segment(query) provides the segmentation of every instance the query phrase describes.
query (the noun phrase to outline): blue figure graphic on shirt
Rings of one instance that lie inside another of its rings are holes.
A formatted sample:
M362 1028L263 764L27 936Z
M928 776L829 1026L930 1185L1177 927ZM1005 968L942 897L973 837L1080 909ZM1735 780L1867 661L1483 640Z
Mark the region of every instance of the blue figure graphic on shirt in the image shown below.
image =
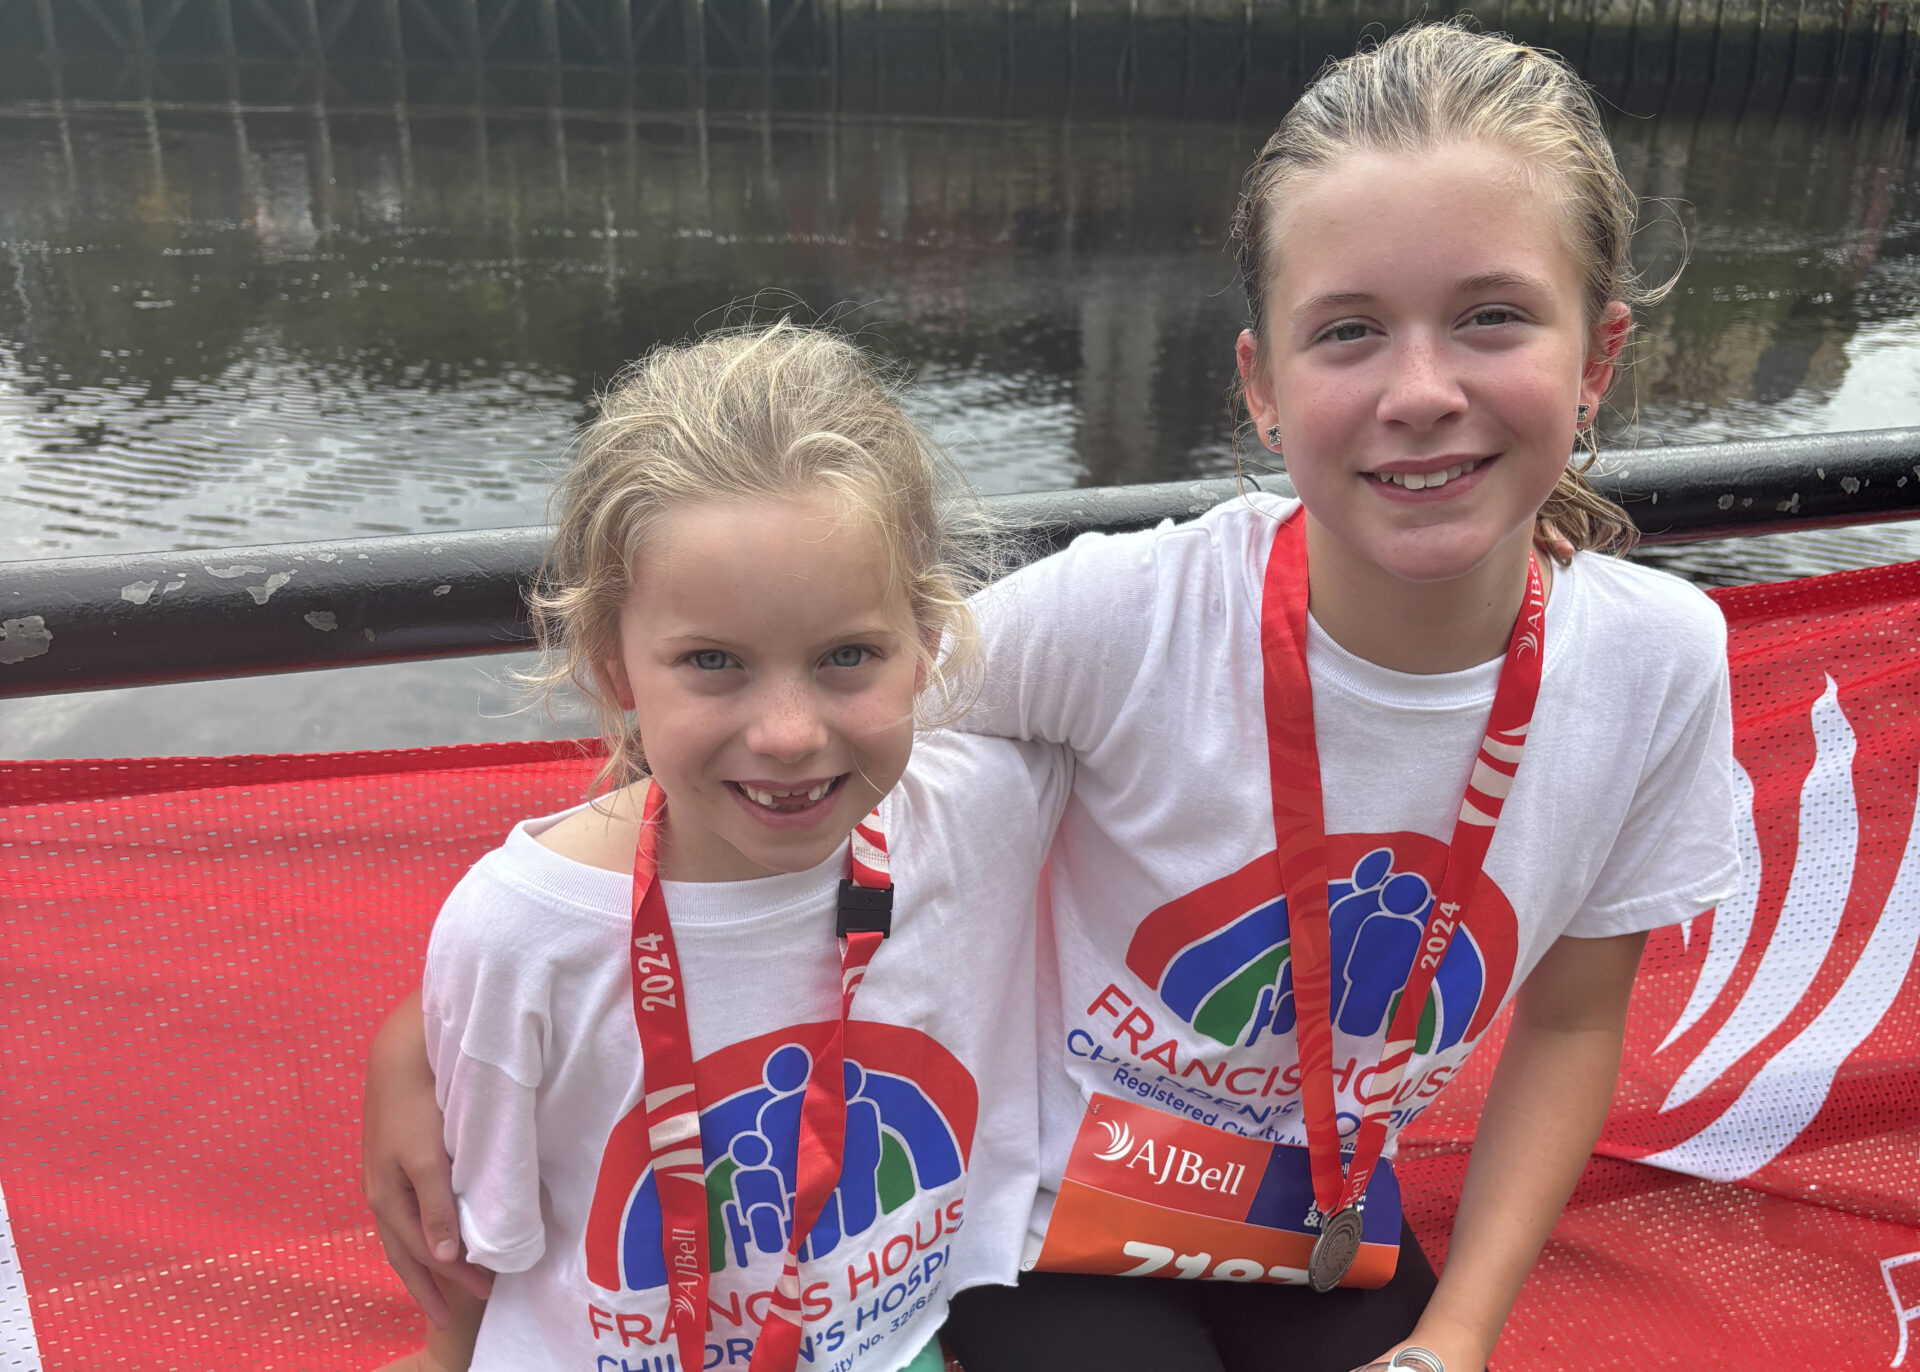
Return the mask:
M702 1153L709 1173L722 1161L731 1160L733 1169L719 1216L733 1263L744 1266L755 1252L775 1255L785 1252L796 1182L799 1114L811 1062L806 1050L789 1043L771 1053L762 1068L762 1086L743 1092L701 1114Z
M1380 1033L1388 1028L1413 967L1436 895L1427 881L1417 874L1393 872L1393 850L1380 847L1358 860L1348 882L1331 884L1331 958L1341 978L1335 988L1334 1021L1341 1031L1362 1038ZM1441 1052L1462 1040L1485 987L1486 965L1471 932L1463 928L1456 934L1438 968L1414 1035L1417 1052Z
M1329 882L1329 936L1333 978L1331 993L1333 1022L1341 1032L1365 1039L1385 1029L1415 958L1435 894L1426 879L1414 872L1394 872L1394 850L1383 846L1360 857L1346 877ZM1254 1045L1264 1033L1291 1034L1296 1024L1290 933L1284 896L1267 901L1180 952L1169 962L1158 987L1162 1000L1197 1029L1224 1044ZM1471 934L1463 931L1454 941L1438 971L1416 1040L1420 1052L1442 1050L1461 1040L1484 986L1485 967Z
M1426 880L1414 873L1392 873L1393 851L1382 847L1367 854L1356 863L1347 882L1330 883L1330 920L1331 964L1338 971L1331 1019L1342 1032L1360 1037L1370 1036L1386 1025L1388 1008L1413 964L1433 896Z
M797 1152L799 1127L805 1088L811 1068L811 1057L801 1046L789 1044L770 1054L762 1075L772 1095L756 1110L755 1129L770 1145L772 1152L770 1162L782 1176L788 1207L797 1188Z
M790 1235L797 1182L798 1125L812 1059L800 1046L787 1043L768 1055L760 1083L702 1112L701 1133L717 1223L725 1229L717 1259L736 1266L783 1254ZM869 1070L849 1056L843 1066L847 1106L842 1173L800 1251L803 1261L825 1256L843 1241L871 1229L884 1208L891 1211L916 1191L947 1185L961 1176L965 1166L950 1127L920 1088L907 1077Z
M731 1177L733 1196L722 1208L728 1234L733 1244L735 1262L744 1265L748 1260L747 1242L762 1253L783 1253L788 1229L789 1198L778 1170L766 1164L773 1153L769 1141L757 1132L735 1137L728 1152L737 1165Z

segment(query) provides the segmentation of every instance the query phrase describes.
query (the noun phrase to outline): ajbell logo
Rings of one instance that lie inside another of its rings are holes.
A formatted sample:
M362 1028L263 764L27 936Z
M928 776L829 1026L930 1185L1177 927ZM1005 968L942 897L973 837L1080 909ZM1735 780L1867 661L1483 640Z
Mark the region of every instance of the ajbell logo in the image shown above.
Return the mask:
M1104 1161L1114 1161L1134 1150L1134 1135L1130 1125L1123 1122L1100 1121L1100 1127L1109 1134L1109 1144L1096 1152L1096 1157Z
M1206 1167L1204 1156L1196 1151L1148 1138L1136 1144L1132 1128L1124 1122L1100 1121L1099 1125L1108 1135L1108 1144L1094 1154L1099 1160L1112 1162L1125 1158L1124 1168L1145 1172L1157 1186L1171 1182L1225 1195L1238 1195L1246 1174L1245 1165L1231 1163L1223 1167Z

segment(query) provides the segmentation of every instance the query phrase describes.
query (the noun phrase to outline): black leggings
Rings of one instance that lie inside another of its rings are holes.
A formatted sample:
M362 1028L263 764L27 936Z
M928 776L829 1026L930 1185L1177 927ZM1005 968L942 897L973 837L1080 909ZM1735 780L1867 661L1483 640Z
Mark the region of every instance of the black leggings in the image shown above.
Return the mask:
M1057 1273L1026 1273L1015 1287L976 1287L954 1298L942 1338L968 1372L1055 1372L1082 1367L1097 1372L1351 1372L1410 1335L1438 1280L1405 1224L1394 1279L1378 1290L1338 1289L1323 1295L1303 1286L1148 1278L1136 1279Z

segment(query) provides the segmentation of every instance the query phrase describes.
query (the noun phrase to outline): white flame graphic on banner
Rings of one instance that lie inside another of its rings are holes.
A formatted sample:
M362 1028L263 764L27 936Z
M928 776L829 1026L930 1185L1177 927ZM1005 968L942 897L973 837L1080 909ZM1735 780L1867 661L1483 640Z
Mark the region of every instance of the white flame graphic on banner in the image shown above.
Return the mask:
M1129 1125L1124 1122L1101 1121L1099 1126L1107 1132L1109 1139L1107 1147L1096 1152L1095 1156L1101 1160L1116 1160L1133 1149L1134 1136Z
M1725 1112L1679 1144L1641 1160L1649 1164L1724 1183L1746 1177L1779 1156L1819 1113L1842 1064L1873 1031L1899 992L1920 940L1920 825L1913 826L1883 911L1863 951L1833 997L1811 1023L1767 1061ZM1852 782L1856 737L1839 704L1837 685L1830 676L1810 715L1817 756L1799 797L1799 844L1780 916L1751 981L1725 1021L1682 1073L1661 1109L1664 1114L1691 1101L1778 1029L1801 1003L1833 947L1852 885L1859 840L1858 810ZM1668 1047L1703 1017L1723 993L1750 940L1762 876L1751 781L1737 772L1742 809L1742 884L1712 919L1708 950L1690 1000L1660 1048Z
M1892 1301L1899 1328L1899 1340L1897 1350L1889 1366L1896 1368L1902 1365L1909 1347L1909 1324L1920 1316L1920 1304L1910 1308L1904 1307L1893 1277L1893 1269L1920 1261L1920 1251L1882 1260L1880 1265L1889 1296Z

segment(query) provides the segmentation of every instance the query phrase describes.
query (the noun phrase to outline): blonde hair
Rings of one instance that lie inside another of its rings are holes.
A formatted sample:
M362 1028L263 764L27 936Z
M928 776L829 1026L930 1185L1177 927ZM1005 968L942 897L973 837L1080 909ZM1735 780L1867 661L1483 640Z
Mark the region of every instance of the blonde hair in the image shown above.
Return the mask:
M907 636L931 687L915 703L923 723L930 693L945 701L944 719L965 705L959 686L972 678L977 632L966 599L992 575L995 541L988 517L933 440L902 411L897 388L855 344L835 334L782 320L770 326L718 333L689 343L658 347L617 377L578 436L570 469L556 490L556 533L529 600L544 664L526 680L548 694L570 683L593 707L608 756L594 787L623 785L647 773L642 741L614 696L602 664L619 656L619 618L633 584L636 556L660 521L678 506L711 500L782 499L824 491L880 535L889 560L889 579L916 631Z
M1568 242L1582 269L1584 314L1590 330L1613 300L1638 308L1655 303L1671 289L1673 279L1652 288L1639 281L1629 254L1639 203L1619 170L1591 90L1559 56L1473 29L1460 19L1414 26L1324 69L1284 118L1246 175L1231 229L1240 277L1248 299L1249 329L1262 348L1268 270L1275 251L1274 210L1286 187L1353 151L1424 152L1452 142L1487 142L1509 148L1558 192L1569 229ZM1577 548L1624 551L1638 536L1628 515L1585 480L1598 452L1590 427L1582 432L1588 458L1566 469L1537 517Z

